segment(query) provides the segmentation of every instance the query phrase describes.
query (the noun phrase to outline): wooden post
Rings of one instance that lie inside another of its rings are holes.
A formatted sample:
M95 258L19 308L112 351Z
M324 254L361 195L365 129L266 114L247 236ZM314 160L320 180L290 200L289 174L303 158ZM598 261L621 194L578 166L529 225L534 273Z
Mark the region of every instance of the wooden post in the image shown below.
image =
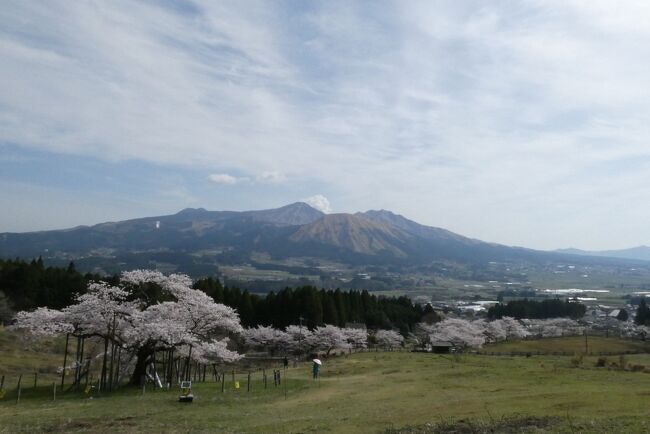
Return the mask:
M285 378L283 383L284 385L284 389L285 401L287 398L287 385L286 380L287 382L286 375L287 369L286 367L284 368Z
M247 377L247 392L250 392L250 386L251 374L249 370Z
M106 388L107 364L108 342L108 338L106 336L104 339L104 350L102 364L100 383L103 391Z
M116 315L114 311L110 338L111 342L111 347L110 368L108 380L108 385L109 391L113 391L113 377L114 371L115 353L116 349L115 342Z
M83 362L85 343L85 338L81 337L83 338L80 338L81 346L79 354L78 352L77 362L77 366L75 382L77 389L79 388L81 379L81 374L83 366Z
M53 401L57 400L56 399L56 382L53 382L52 387L53 385Z
M168 364L169 366L168 377L168 381L167 381L170 388L173 382L173 377L174 367L175 365L173 356L174 352L174 349L172 348L169 353L169 360Z
M34 374L34 386L32 387L36 388L37 386L38 377L38 373L36 371Z
M115 350L116 352L114 341L111 340L111 348L110 365L108 377L108 386L109 392L113 390L114 368Z
M67 360L68 350L69 337L69 333L67 334L66 335L66 341L64 357L64 358L61 381L61 387L63 391L65 377L65 373Z
M77 339L76 348L75 359L74 370L75 368L74 375L74 380L73 384L77 386L79 371L79 364L78 366L81 343L81 337L78 336Z
M169 351L165 351L161 354L163 354L161 358L162 363L161 374L161 383L165 384L167 381L167 365L168 355Z
M0 390L3 390L5 379L5 375L2 375L1 379L0 380Z
M224 393L225 389L225 374L222 378L221 387L221 392Z
M235 371L233 368L232 373L232 381L234 384L235 378Z
M267 376L264 368L263 371L263 377L264 389L267 389Z
M21 394L21 386L22 374L20 374L19 377L17 387L17 393L16 404L18 404L20 400Z
M120 376L121 360L121 346L119 346L117 352L118 352L117 361L117 366L115 374L115 378L114 382L116 389L119 385Z
M88 386L88 382L89 384L91 374L90 373L90 367L91 361L89 358L86 363L86 378L84 387L84 391Z

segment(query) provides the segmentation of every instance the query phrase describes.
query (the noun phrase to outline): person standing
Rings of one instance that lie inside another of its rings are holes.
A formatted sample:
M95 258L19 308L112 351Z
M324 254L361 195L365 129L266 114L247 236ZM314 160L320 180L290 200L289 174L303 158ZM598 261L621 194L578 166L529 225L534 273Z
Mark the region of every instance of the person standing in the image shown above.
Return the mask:
M322 362L318 359L314 359L313 362L312 370L313 378L314 380L318 378L319 378L321 363Z

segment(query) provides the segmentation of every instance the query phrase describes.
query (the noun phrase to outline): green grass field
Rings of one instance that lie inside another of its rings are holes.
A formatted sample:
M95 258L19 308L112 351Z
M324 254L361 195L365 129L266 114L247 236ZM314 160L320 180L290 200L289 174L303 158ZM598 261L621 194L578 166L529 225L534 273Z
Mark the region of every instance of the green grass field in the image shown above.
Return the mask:
M125 388L110 396L87 397L82 394L67 394L52 403L50 388L24 389L20 404L16 404L13 391L0 402L0 432L133 432L316 433L440 432L433 429L448 427L456 432L480 432L493 428L500 432L518 432L536 425L539 432L647 432L650 428L650 375L646 373L595 368L593 359L586 358L581 368L571 367L570 357L495 357L475 355L444 357L431 354L399 352L381 353L368 352L325 360L320 383L310 380L308 364L289 370L286 398L282 387L264 389L258 374L254 374L253 391L248 393L242 376L240 391L234 391L229 380L224 394L217 383L196 384L194 391L196 398L193 404L177 403L177 392L147 391L143 396L140 390ZM650 357L637 355L634 362L650 364Z
M572 353L584 353L586 349L588 353L598 354L603 353L616 353L637 352L650 353L650 342L637 340L626 340L613 337L595 336L588 336L586 345L584 336L570 336L572 337L549 338L530 340L519 340L486 345L481 351L484 353L497 352L503 353L518 352L526 352L551 354L555 352Z

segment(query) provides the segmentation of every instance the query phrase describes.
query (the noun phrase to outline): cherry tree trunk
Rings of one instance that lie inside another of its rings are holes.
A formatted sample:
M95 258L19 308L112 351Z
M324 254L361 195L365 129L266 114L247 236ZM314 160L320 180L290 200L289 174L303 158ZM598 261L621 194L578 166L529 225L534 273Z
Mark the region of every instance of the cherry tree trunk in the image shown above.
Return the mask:
M137 352L137 357L134 369L130 380L130 384L137 386L142 386L142 382L146 375L146 371L147 367L151 360L153 353L153 348L147 347L141 347Z

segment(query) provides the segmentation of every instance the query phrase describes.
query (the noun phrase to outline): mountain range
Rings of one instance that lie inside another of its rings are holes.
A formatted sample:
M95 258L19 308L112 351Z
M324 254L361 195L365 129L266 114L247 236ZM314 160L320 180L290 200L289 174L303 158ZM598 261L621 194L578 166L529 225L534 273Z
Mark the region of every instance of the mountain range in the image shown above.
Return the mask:
M352 214L325 214L301 202L274 209L238 212L232 211L212 211L189 208L172 215L142 218L59 230L23 233L0 233L0 257L41 257L61 261L66 260L83 261L87 268L100 264L104 270L109 263L119 267L149 266L152 262L174 264L184 272L197 272L197 263L212 266L250 263L253 257L265 256L271 261L285 261L291 258L307 258L333 261L350 265L418 266L445 261L467 264L514 261L539 262L569 258L580 261L581 256L568 252L548 252L484 242L459 235L444 229L422 225L390 211L374 210Z
M626 259L650 261L650 247L644 245L625 249L614 250L590 251L572 248L555 250L560 253L594 257L595 256L602 257Z

